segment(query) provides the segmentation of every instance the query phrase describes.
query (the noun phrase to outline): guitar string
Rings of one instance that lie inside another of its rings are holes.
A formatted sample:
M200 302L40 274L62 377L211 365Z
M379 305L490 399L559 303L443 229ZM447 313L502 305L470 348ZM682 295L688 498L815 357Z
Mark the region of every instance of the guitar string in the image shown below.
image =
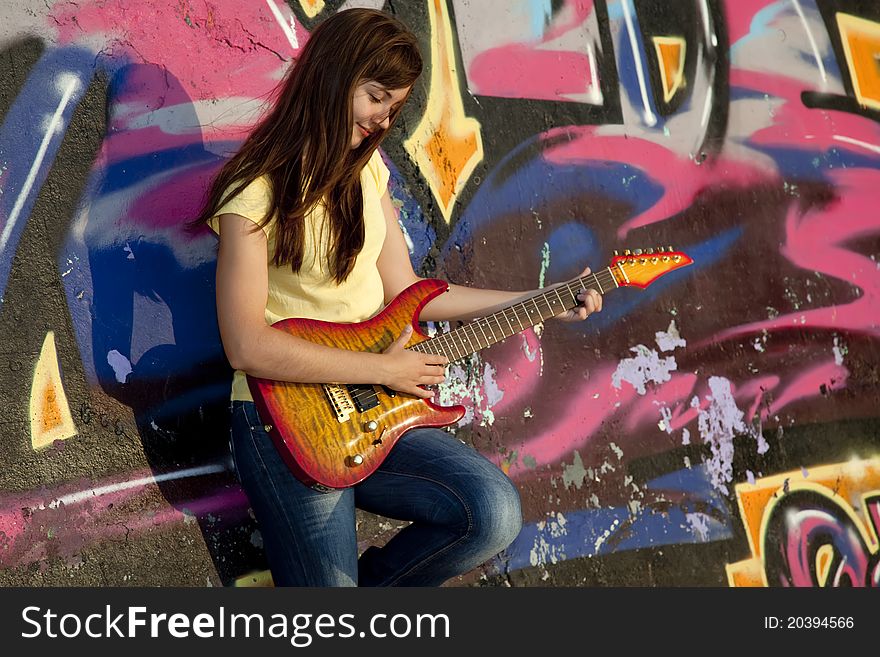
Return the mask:
M429 341L434 346L440 346L443 354L453 361L499 341L496 335L494 342L489 340L481 326L485 323L492 330L490 322L494 322L504 338L509 337L517 332L505 333L498 318L503 317L512 330L508 312L512 312L515 319L523 331L525 329L519 317L517 306L521 306L528 319L533 319L525 304L532 301L541 322L559 313L547 296L554 292L563 310L573 306L578 292L587 288L587 282L594 283L601 289L619 287L616 278L610 268L605 268L599 272L577 278L525 299L521 302L513 305L446 333L413 346L413 350L423 352L428 346ZM566 306L559 293L559 289L564 289L572 298L572 306ZM537 299L542 299L547 305L550 314L545 317L537 303ZM467 345L473 346L474 340L468 335L468 331L472 332L478 346L477 349L467 349ZM476 326L484 336L485 344L477 337ZM459 341L464 350L459 350L456 338L461 338ZM453 346L457 354L453 354L448 345ZM530 325L538 323L533 321Z

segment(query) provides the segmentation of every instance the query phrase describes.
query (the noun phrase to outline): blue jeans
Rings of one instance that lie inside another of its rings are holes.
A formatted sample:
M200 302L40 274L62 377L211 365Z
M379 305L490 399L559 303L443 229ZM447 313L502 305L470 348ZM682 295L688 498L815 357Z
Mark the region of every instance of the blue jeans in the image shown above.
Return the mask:
M232 402L232 448L236 471L257 519L274 582L279 586L435 586L474 568L507 547L520 532L522 520L518 491L503 472L473 449L440 429L412 429L399 440L380 467L366 480L350 488L321 492L305 486L290 472L265 429L253 402ZM355 507L390 518L412 521L380 548L372 545L358 558Z

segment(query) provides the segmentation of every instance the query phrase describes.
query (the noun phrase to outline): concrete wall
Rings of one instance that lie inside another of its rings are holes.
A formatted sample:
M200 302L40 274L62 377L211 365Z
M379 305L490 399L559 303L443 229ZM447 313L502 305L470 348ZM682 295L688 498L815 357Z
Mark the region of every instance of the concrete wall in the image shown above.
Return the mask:
M877 585L880 514L880 261L880 8L872 0L681 0L409 0L384 3L418 31L429 67L383 152L393 173L392 189L418 271L457 282L524 290L574 277L583 265L607 267L614 250L674 246L696 261L647 287L608 291L603 312L582 324L545 323L455 365L442 397L470 409L457 433L504 468L523 493L525 528L507 553L452 585ZM226 397L231 374L220 345L214 310L215 239L184 232L211 174L235 148L265 97L317 22L348 3L307 0L10 1L0 8L0 560L0 583L44 585L253 585L267 582L259 532L230 470ZM363 514L359 526L363 546L387 539L400 523Z

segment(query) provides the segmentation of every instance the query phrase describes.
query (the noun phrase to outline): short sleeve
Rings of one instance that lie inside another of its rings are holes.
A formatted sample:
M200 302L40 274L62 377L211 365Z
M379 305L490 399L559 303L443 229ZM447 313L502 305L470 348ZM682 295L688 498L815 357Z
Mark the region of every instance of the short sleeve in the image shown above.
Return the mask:
M271 191L268 182L264 176L254 180L238 194L227 200L207 222L212 229L219 234L220 230L219 216L223 214L237 214L257 224L263 221L271 205ZM262 226L263 231L269 236L269 224Z
M386 166L378 149L376 149L365 167L368 171L370 175L370 179L375 185L380 197L386 192L390 174L388 167Z

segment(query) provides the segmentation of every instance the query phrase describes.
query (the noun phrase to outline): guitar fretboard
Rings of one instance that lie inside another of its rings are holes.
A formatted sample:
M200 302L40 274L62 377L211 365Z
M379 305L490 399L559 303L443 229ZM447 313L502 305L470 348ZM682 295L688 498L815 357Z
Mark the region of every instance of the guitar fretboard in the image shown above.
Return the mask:
M451 331L414 345L411 349L416 352L444 355L451 363L536 325L579 305L577 294L591 287L603 294L609 290L620 286L609 267L587 276L580 277L537 293L490 315L473 321Z

